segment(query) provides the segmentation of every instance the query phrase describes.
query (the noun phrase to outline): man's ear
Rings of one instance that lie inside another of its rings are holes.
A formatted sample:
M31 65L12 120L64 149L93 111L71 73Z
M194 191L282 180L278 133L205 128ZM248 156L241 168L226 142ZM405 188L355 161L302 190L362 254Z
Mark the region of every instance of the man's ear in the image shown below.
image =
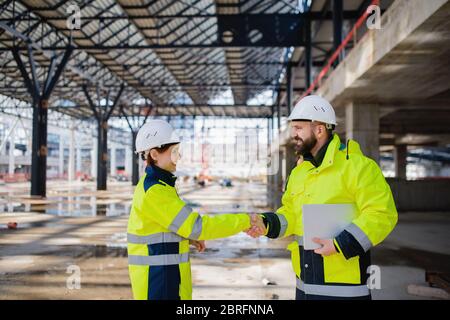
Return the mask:
M316 128L317 132L316 130L317 137L322 137L325 133L326 135L326 130L324 125L320 124L316 126Z

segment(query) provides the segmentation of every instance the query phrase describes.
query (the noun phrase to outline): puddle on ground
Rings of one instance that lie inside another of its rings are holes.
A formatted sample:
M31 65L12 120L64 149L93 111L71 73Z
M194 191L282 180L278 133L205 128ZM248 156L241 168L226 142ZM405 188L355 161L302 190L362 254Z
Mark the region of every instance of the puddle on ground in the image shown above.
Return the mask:
M195 250L191 250L191 255L198 259L205 259L209 260L220 259L251 259L258 258L262 259L269 258L285 258L290 259L290 254L286 249L282 248L229 248L223 247L219 249L215 248L206 248L205 252L199 253Z
M106 204L98 203L97 197L82 196L77 197L50 197L45 200L51 203L41 204L37 204L14 202L10 202L6 204L0 204L0 212L14 213L15 212L35 212L49 214L59 216L79 217L100 216L125 216L129 214L130 208L130 201L124 201ZM115 199L110 202L116 201Z
M59 223L55 223L46 221L37 221L35 222L30 222L22 223L18 223L16 229L27 229L31 228L50 227L54 227L63 226ZM7 225L5 224L1 224L0 227L0 229L9 229Z
M120 246L96 245L45 245L44 249L31 253L35 256L53 256L60 257L83 258L94 258L117 257L127 257L127 248ZM2 252L3 245L0 245L0 252ZM3 254L2 258L6 256Z

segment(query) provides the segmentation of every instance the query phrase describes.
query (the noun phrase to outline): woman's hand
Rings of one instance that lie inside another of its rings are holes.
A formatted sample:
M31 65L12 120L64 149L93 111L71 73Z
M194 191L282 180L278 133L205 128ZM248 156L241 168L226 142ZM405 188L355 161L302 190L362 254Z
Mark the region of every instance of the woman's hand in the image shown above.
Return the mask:
M196 240L189 240L190 245L195 246L196 249L200 252L204 252L206 248L205 241L203 240L200 241Z
M267 234L267 230L264 223L262 218L258 214L252 213L250 216L251 227L245 231L248 235L254 238L256 238Z

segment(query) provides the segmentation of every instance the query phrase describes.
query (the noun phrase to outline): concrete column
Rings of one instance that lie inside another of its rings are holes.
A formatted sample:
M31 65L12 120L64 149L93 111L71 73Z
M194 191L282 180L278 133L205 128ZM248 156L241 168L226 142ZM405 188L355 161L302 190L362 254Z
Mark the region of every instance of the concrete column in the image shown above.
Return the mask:
M126 146L125 151L125 171L127 176L131 177L132 175L132 149L128 146Z
M281 163L281 181L279 184L281 188L279 190L281 193L283 189L283 187L287 178L288 173L287 170L286 154L286 150L284 146L280 151Z
M343 15L343 11L344 7L343 0L333 0L333 51L337 50L343 39L343 22L344 20ZM338 61L342 61L343 59L343 52L341 52Z
M395 176L400 179L406 180L407 176L406 177L407 157L407 145L396 145L394 151L395 171Z
M98 142L93 140L91 152L91 176L93 177L97 177L97 164L98 166L97 160L98 154L97 156L98 151L98 147L97 143Z
M59 173L60 177L62 177L64 173L64 148L63 137L61 134L59 137Z
M276 186L275 184L276 189L275 208L276 211L280 206L281 208L281 198L283 193L282 192L284 184L284 180L286 176L286 168L285 164L286 162L285 155L283 149L280 148L278 152L279 152L279 168L278 173L276 176Z
M140 157L138 157L139 169L138 167L139 176L142 176L145 172L145 161Z
M82 151L81 147L78 147L76 150L77 154L76 159L76 172L78 173L82 171Z
M287 144L285 148L286 150L286 170L287 176L288 178L292 170L296 167L297 161L297 157L295 153L295 149L293 145L291 144Z
M273 207L274 210L277 210L281 205L281 200L283 184L283 173L285 173L285 166L283 166L284 158L283 150L280 148L281 149L274 151L278 153L278 170L273 174L272 178L271 203ZM276 162L276 156L275 158L273 154L273 158Z
M378 162L379 160L379 108L377 105L361 104L352 102L346 105L346 131L347 139L351 139L355 140L360 144L362 152L367 156Z
M9 144L9 167L8 172L10 175L14 174L15 168L15 159L14 155L15 145L15 133L13 129L9 137L10 146Z
M117 174L117 170L116 153L116 146L113 144L111 144L110 153L111 153L110 170L110 175L112 176L116 176Z
M0 151L0 155L6 155L6 143L7 142L3 143L4 142L0 143L1 148ZM7 139L6 135L5 138L6 139Z
M69 181L73 181L75 177L75 133L73 128L71 128L70 131L70 136L69 151L69 155L68 174L68 179Z

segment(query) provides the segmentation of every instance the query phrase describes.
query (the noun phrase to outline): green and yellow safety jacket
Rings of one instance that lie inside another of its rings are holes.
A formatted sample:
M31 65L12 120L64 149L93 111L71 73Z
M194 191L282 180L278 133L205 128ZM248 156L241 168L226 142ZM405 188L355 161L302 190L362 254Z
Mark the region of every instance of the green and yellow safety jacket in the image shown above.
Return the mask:
M180 199L175 188L176 176L156 166L149 166L136 187L133 199L128 225L128 254L129 272L134 299L167 299L172 300L183 299L192 299L192 286L189 256L189 239L204 240L227 237L238 233L250 227L250 220L248 215L243 213L233 214L221 214L213 216L203 216L189 208L184 201Z
M268 228L268 238L278 238L294 235L295 241L289 244L287 249L291 251L292 265L297 278L297 299L336 299L340 298L351 299L370 299L370 291L366 283L369 277L366 269L371 265L369 249L384 240L397 223L398 215L390 188L376 162L363 155L357 142L349 140L346 145L341 143L336 133L329 142L320 165L316 167L313 160L307 159L293 169L290 175L285 192L282 198L282 206L274 213L267 213L263 215ZM312 250L304 250L303 245L302 204L342 204L344 203L354 204L357 209L357 215L353 222L333 240L338 253L323 257Z

